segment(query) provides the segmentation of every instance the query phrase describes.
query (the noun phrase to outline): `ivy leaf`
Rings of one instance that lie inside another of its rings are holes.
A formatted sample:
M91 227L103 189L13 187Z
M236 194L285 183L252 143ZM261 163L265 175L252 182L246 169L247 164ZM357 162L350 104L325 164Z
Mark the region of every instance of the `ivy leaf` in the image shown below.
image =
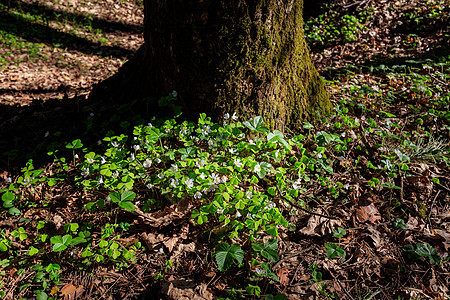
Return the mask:
M118 203L119 206L124 209L131 211L135 211L135 207L133 203L129 201L122 201Z
M244 252L240 247L239 245L235 244L231 245L231 246L227 243L226 242L222 242L216 247L215 254L215 259L220 271L224 271L228 269L232 264L235 258L239 264L241 264L243 260L244 256Z
M333 243L327 243L324 245L327 250L326 254L328 258L334 258L338 256L344 258L346 255L346 253L344 249L343 249L339 246Z
M111 200L112 201L117 203L121 201L121 195L117 192L113 192L109 194L109 196Z
M136 194L134 192L130 191L125 191L121 194L120 199L121 203L123 201L128 201L134 199Z
M431 245L424 243L417 243L415 253L420 256L423 257L429 257L430 261L435 264L441 263L440 262L441 260L437 252Z

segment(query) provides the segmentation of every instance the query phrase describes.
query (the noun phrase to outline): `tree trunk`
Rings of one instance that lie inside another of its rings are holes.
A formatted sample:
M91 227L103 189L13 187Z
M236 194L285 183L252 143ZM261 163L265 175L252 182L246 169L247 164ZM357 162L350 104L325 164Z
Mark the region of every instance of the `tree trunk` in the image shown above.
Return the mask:
M132 97L136 99L151 95L156 97L165 96L175 90L186 114L204 112L216 116L236 112L242 121L261 114L271 128L282 129L286 126L294 127L307 118L311 119L330 110L331 106L325 86L312 63L303 33L303 0L268 0L264 1L248 0L145 0L144 44L135 58L124 66L115 79L120 81L122 96L116 92L111 94L118 98Z

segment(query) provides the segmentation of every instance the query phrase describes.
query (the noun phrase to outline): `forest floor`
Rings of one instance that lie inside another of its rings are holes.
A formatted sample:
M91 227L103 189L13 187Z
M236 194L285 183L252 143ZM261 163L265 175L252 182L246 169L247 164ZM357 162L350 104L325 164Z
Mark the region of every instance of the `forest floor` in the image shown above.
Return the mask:
M450 5L445 1L361 1L333 0L319 9L306 7L305 32L316 66L326 81L335 109L333 115L319 124L305 123L305 128L295 133L305 136L305 150L333 173L319 174L317 170L306 170L303 180L308 179L300 202L309 210L325 213L336 219L329 219L305 212L280 208L291 229L280 227L277 242L278 259L270 264L274 277L254 273L257 268L233 266L230 271L220 272L212 255L210 229L188 217L200 205L195 201L184 207L166 200L167 206L161 209L143 209L133 214L118 208L102 210L98 201L104 194L83 189L78 174L83 163L75 164L76 142L68 150L63 145L80 138L88 149L84 157L91 159L88 152L113 128L118 131L149 117L126 111L134 118L114 115L115 107L87 101L87 97L95 84L114 74L142 44L143 9L141 1L87 0L0 0L0 185L3 204L0 215L0 297L8 299L160 299L227 299L256 298L255 293L266 299L284 299L277 292L291 299L450 299L450 171L449 166L450 112ZM322 140L325 158L308 144ZM85 208L91 202L100 208L95 213ZM232 240L246 250L247 243L236 238ZM255 191L265 184L253 183ZM218 226L217 218L207 226ZM69 244L67 237L81 242ZM34 169L27 162L29 157L33 159ZM316 195L313 201L305 195ZM296 179L288 178L295 187ZM153 195L144 189L142 194Z

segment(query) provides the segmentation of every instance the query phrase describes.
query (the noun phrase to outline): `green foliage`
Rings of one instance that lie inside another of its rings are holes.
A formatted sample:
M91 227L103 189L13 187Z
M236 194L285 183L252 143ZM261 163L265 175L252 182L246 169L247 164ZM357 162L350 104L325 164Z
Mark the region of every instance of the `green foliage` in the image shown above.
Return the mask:
M224 242L218 244L215 250L215 256L216 262L220 271L224 271L228 269L232 264L235 259L239 264L242 264L244 256L244 251L236 244L229 245L228 243Z
M439 255L435 249L430 245L426 243L417 243L416 246L409 244L404 246L403 249L407 255L410 259L418 259L422 257L424 257L429 258L430 262L434 264L438 264L442 261Z

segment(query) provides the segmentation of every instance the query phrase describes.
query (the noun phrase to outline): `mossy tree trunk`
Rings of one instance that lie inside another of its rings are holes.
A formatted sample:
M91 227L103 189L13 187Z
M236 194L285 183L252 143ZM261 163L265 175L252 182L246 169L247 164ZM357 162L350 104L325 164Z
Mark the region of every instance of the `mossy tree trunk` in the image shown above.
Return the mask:
M129 82L122 90L124 95L136 97L153 96L165 96L175 89L186 112L205 112L216 116L236 112L242 120L258 115L262 115L270 127L282 129L286 126L295 127L306 118L311 118L329 111L331 106L325 86L312 63L303 33L303 0L189 0L145 0L144 44L135 59L123 68L122 80Z

